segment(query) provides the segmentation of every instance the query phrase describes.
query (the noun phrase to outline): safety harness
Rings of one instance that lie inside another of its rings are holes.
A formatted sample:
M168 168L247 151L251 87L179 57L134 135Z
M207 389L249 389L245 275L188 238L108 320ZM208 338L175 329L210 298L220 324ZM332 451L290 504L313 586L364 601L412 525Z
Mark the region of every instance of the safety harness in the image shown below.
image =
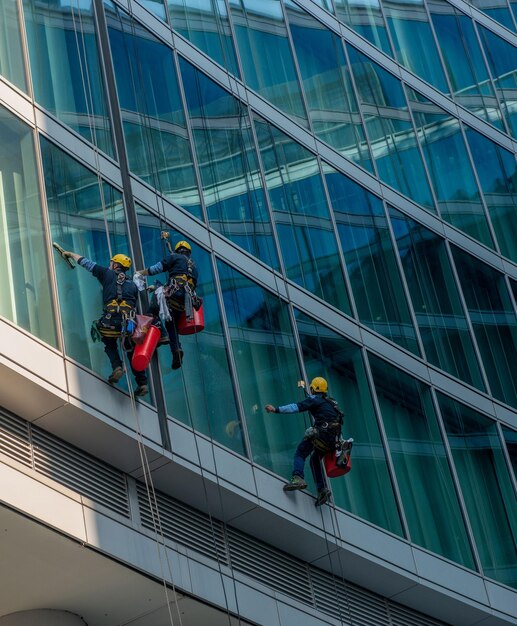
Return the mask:
M193 276L194 261L187 257L187 273L169 277L167 282L163 289L169 311L184 311L188 321L193 318L193 309L199 310L203 301L195 292L195 282Z
M341 428L343 424L344 413L339 408L337 401L332 398L324 397L322 399L330 404L336 413L336 419L331 421L326 421L313 426L306 431L306 437L311 439L315 448L325 453L330 451L339 445L341 438Z
M105 304L103 315L97 322L97 329L101 336L106 337L118 337L125 331L129 321L135 321L136 310L134 306L125 301L122 289L127 277L124 272L117 273L116 291L116 298Z

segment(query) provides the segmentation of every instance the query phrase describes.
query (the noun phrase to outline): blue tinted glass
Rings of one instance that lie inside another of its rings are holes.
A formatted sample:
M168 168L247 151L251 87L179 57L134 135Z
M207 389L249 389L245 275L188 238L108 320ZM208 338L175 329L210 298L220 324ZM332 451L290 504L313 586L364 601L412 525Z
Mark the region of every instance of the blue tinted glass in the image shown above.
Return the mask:
M195 146L209 221L213 227L238 245L274 268L278 268L278 261L268 209L258 169L258 161L252 136L248 110L243 104L181 58L180 66L187 102L188 111L192 124Z
M164 0L139 0L139 2L151 12L160 18L165 21L166 17L165 9L164 4Z
M429 5L433 23L443 56L446 61L445 65L449 78L455 100L475 114L501 129L503 128L501 111L493 90L489 75L474 28L473 21L450 4L444 0L434 0Z
M387 30L382 10L379 0L335 0L337 17L346 24L350 26L374 45L381 49L388 55L393 56L387 34Z
M395 49L396 57L399 62L417 75L431 84L441 91L447 93L448 89L447 84L437 48L430 26L424 0L384 0L383 5Z
M311 292L349 314L350 308L335 235L316 157L277 129L263 120L257 119L255 124L270 201L272 206L282 255L287 276Z
M99 57L92 0L85 0L79 4L75 2L57 3L53 0L23 0L34 93L37 101L62 121L112 157L114 153L111 135L111 127Z
M471 162L460 127L459 120L450 115L415 91L408 88L408 96L418 134L435 194L442 217L455 226L486 245L492 247L493 243Z
M316 134L348 158L371 171L372 167L369 153L355 95L350 80L350 72L345 59L342 40L336 35L296 5L290 2L287 6L287 13L313 128Z
M0 74L6 78L22 90L27 91L27 86L26 82L18 19L17 2L1 2L0 9L0 22L3 26L0 30Z
M502 254L517 262L517 210L517 166L514 155L489 139L467 126L466 132L472 155L489 214Z
M297 119L302 124L307 125L306 114L285 24L280 0L229 0L231 12L246 83L281 110Z
M444 240L440 237L391 207L390 214L397 243L427 359L435 365L470 384L484 390L484 386L465 314L451 268Z
M472 5L473 5L510 30L515 32L515 27L509 7L506 0L469 0Z
M452 246L453 255L460 283L471 319L481 356L492 394L497 398L517 408L517 386L516 365L517 343L517 317L511 302L506 283L502 274L462 250Z
M234 74L240 76L237 64L226 5L224 0L168 0L169 13L172 27L213 59Z
M218 261L217 267L220 280L241 398L254 462L267 468L287 478L291 476L293 454L309 423L307 414L288 415L281 418L276 414L267 414L263 408L268 402L276 406L288 403L301 396L296 382L301 376L287 304L274 295L223 262Z
M202 214L184 112L180 97L172 50L160 42L122 11L114 7L106 9L108 27L130 170L198 218Z
M485 28L480 26L479 29L481 38L492 75L508 126L513 137L517 137L517 48Z
M503 435L507 449L514 477L517 481L517 431L506 427L502 427Z
M337 225L351 286L360 321L374 330L414 353L419 354L415 332L411 319L394 251L382 202L375 196L344 175L334 170L329 166L325 166L325 178Z
M367 133L371 144L373 156L381 179L401 192L427 208L434 210L431 192L426 176L401 82L366 56L350 46L348 48L353 72L363 110Z

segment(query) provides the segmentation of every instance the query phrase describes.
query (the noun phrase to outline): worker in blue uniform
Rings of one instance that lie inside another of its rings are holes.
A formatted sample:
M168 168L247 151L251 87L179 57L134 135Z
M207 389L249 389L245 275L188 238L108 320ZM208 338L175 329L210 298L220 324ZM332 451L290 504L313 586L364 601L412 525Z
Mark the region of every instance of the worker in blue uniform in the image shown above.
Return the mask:
M163 321L169 337L169 343L172 354L172 369L181 368L184 355L178 333L178 323L187 306L198 308L201 304L201 299L194 293L198 280L198 269L191 256L192 250L191 245L186 241L180 241L174 246L174 251L162 260L143 270L137 270L137 273L143 276L151 276L166 272L170 275L164 289L170 320ZM150 310L149 312L157 316L157 311Z
M276 407L270 404L265 406L265 410L269 413L278 413L285 414L309 411L313 419L313 426L308 428L303 439L295 450L292 477L290 481L284 485L284 491L301 490L307 488L307 484L304 478L304 468L307 457L311 454L310 465L318 492L315 505L320 506L330 499L331 493L326 485L321 465L321 461L324 455L335 448L336 441L340 440L343 415L336 401L328 396L328 383L323 377L315 377L310 384L310 394L303 401Z
M118 383L123 375L123 365L118 346L118 340L126 329L127 321L133 319L136 312L138 293L137 286L127 276L132 264L131 259L123 254L115 254L111 259L108 267L102 266L87 258L73 252L60 249L60 254L66 259L72 259L79 265L94 275L102 286L103 315L95 324L95 328L98 332L103 343L105 352L109 359L112 367L112 372L108 379L111 384ZM132 370L137 384L134 396L145 396L148 392L147 377L145 373ZM129 336L124 336L124 346L130 362L134 348Z

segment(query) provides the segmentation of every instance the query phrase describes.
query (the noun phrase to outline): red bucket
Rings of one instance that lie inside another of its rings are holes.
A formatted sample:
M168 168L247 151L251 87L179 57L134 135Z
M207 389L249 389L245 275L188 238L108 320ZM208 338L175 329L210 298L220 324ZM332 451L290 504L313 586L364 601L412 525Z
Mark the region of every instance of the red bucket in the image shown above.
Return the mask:
M326 475L330 478L334 478L342 476L348 473L351 469L351 459L350 455L346 453L346 465L337 465L336 461L337 459L335 451L327 453L324 457L324 463Z
M134 351L131 363L134 370L137 371L143 371L148 367L161 335L160 330L155 326L150 326L142 343L137 345Z
M185 313L184 311L178 321L178 334L183 335L189 335L194 334L200 332L204 329L204 316L203 307L201 306L199 310L193 309L193 316L191 320L187 320Z

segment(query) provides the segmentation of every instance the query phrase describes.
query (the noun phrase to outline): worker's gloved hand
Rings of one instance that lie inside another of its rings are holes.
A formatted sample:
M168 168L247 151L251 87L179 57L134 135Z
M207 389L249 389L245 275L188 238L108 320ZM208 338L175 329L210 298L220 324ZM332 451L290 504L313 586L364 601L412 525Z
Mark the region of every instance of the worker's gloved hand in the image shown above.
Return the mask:
M275 407L273 405L269 404L265 406L265 410L269 413L275 412Z

